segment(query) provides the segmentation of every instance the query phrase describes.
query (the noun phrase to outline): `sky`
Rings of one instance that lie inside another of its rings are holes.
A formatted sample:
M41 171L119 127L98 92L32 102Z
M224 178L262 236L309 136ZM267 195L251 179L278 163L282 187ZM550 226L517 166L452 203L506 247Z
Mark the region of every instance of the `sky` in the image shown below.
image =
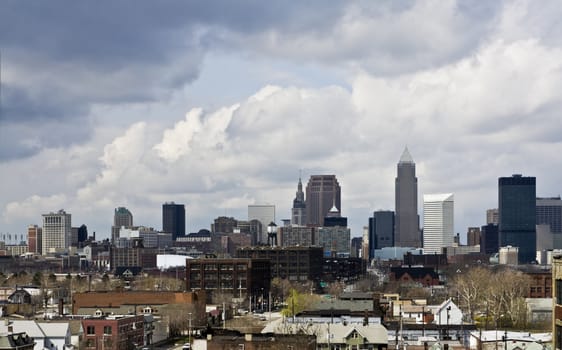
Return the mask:
M161 204L171 201L186 204L187 232L208 228L215 217L227 215L245 221L249 204L275 204L277 220L289 218L300 173L304 184L312 174L336 174L342 189L342 216L347 216L353 236L360 236L374 210L394 210L394 185L397 163L406 145L417 166L420 215L424 193L454 193L456 230L465 241L467 227L485 225L485 209L497 207L497 178L517 174L537 177L537 196L558 196L561 192L562 146L562 6L559 1L455 1L451 0L309 1L99 1L0 1L0 180L0 233L25 234L28 224L41 224L42 214L63 209L72 214L72 226L86 225L99 239L109 237L115 207L125 206L134 214L134 224L161 229Z

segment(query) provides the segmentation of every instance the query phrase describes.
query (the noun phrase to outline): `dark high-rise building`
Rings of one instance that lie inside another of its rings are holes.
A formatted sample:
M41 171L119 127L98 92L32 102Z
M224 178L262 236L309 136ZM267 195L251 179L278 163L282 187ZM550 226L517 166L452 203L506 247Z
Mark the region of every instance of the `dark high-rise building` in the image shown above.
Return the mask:
M421 247L421 236L419 228L418 203L418 196L417 179L415 175L415 164L406 146L397 165L397 176L395 180L395 232L394 241L395 246L408 247Z
M480 252L484 254L493 254L499 252L499 236L498 225L491 223L481 227L480 240Z
M131 228L133 225L133 216L131 212L127 208L123 207L119 207L114 210L114 217L112 229L112 242L116 242L119 237L119 231L122 227L127 228Z
M177 237L181 236L185 236L186 229L185 218L185 208L183 204L175 204L173 201L168 203L164 203L162 207L162 222L163 232L172 234L172 239L175 241Z
M509 246L518 247L518 263L527 263L536 261L536 177L524 177L521 175L517 174L510 177L502 177L498 179L499 194L498 198L499 210L499 234L500 246Z
M308 224L315 226L324 226L324 219L334 206L341 214L341 189L335 175L312 175L310 178L306 188L306 215Z
M85 242L88 238L88 233L87 226L83 224L79 227L78 228L77 233L77 237L78 245L81 246L81 243Z
M394 246L394 235L395 217L393 211L384 211L374 211L373 217L369 218L369 258L370 260L374 258L374 250Z
M292 213L291 218L291 224L296 225L303 226L307 224L306 213L306 206L305 197L302 186L301 178L299 176L299 180L295 199L293 201Z

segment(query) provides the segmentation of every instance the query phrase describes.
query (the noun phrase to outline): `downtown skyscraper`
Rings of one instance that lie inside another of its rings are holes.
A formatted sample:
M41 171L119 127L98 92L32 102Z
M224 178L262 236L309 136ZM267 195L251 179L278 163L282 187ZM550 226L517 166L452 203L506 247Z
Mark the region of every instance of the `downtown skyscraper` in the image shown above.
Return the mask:
M306 219L306 204L302 184L300 176L299 178L296 195L294 201L293 199L293 204L291 214L291 225L305 226L307 222Z
M324 226L324 219L334 206L341 214L341 189L335 175L312 175L310 178L306 188L306 215L308 224L314 226Z
M423 230L424 228L423 240L424 254L441 254L444 247L449 247L453 246L454 238L454 195L450 193L444 194L432 194L424 195L423 200Z
M518 262L522 264L536 261L536 177L524 177L520 174L516 174L511 177L499 177L498 182L499 228L499 239L500 247L511 246L519 248L518 253Z
M186 230L186 223L185 206L182 204L176 204L173 202L169 202L162 205L162 222L163 232L172 234L172 239L175 241L177 237L185 236Z
M415 175L415 164L406 146L397 165L397 176L395 180L395 246L406 247L421 247L421 237L419 228L418 203L418 193L417 178Z

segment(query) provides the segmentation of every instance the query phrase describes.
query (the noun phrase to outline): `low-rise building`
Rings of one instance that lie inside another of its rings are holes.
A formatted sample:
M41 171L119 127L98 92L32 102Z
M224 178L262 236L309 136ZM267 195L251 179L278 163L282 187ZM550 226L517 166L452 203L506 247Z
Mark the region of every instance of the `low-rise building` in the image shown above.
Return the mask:
M246 300L250 297L267 295L269 291L271 279L271 274L270 261L266 259L255 259L245 258L231 259L206 258L202 259L186 259L186 289L192 291L205 290L211 301L214 297L220 294L229 294L236 298Z
M143 345L151 345L149 344L144 344L144 315L113 315L105 316L101 310L98 310L92 318L86 318L82 320L82 326L84 330L84 334L80 349L99 349L110 350L133 349Z

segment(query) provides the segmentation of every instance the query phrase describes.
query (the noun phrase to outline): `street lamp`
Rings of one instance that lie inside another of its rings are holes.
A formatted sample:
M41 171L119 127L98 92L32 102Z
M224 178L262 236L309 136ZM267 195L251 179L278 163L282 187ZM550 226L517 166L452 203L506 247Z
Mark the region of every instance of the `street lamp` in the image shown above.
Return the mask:
M273 222L272 222L268 225L267 229L268 235L268 243L271 247L275 247L277 244L277 225Z

